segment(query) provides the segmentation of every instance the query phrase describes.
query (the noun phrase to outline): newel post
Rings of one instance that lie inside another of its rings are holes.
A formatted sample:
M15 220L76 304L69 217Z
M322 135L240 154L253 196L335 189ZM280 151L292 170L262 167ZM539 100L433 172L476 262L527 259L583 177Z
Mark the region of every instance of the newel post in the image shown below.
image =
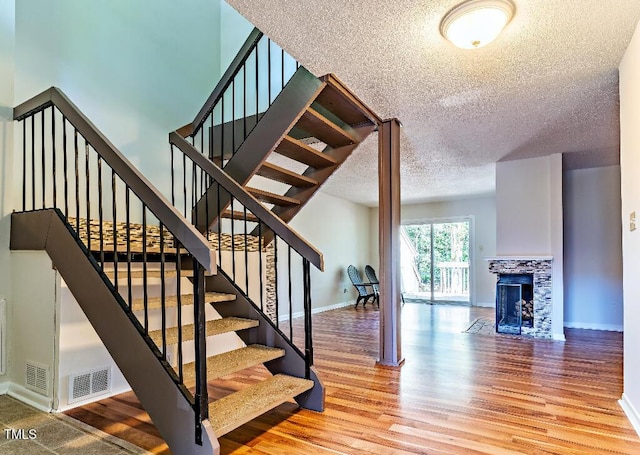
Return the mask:
M400 258L400 237L399 233L400 225L400 131L401 125L397 118L384 120L378 130L379 150L378 172L379 176L379 254L380 306L380 357L377 364L388 366L400 366L404 361L401 351L401 347Z

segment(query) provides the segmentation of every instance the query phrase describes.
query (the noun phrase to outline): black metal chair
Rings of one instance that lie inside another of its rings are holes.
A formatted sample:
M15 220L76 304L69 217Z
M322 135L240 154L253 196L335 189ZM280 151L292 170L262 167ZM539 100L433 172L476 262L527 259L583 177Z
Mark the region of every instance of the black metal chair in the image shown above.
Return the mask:
M379 306L379 281L376 275L376 273L372 266L368 265L366 265L364 270L368 280L371 284Z
M361 300L363 301L363 309L368 302L370 298L373 298L373 302L377 300L377 294L373 290L373 288L371 292L366 288L374 286L370 283L365 283L362 279L360 273L356 267L351 264L347 269L348 275L353 285L357 289L358 295L355 307L356 309Z
M379 294L380 296L379 287L379 281L376 275L376 273L372 266L366 264L365 269L365 273L368 279L372 286L375 294L378 305L379 307ZM405 303L403 292L400 292L402 305L406 304Z

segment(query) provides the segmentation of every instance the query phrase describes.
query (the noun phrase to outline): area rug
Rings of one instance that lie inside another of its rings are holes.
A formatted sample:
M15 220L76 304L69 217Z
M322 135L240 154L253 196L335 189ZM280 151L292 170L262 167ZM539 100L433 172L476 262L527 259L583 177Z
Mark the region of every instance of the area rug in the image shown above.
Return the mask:
M495 335L495 323L492 319L484 318L476 318L472 323L463 333L477 334L486 335Z

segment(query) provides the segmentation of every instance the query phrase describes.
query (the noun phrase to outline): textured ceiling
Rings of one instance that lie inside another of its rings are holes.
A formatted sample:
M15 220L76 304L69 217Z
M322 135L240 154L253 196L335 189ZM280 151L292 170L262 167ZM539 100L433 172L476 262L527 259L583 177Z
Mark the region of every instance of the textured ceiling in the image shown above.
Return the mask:
M516 0L516 16L496 41L476 51L456 49L439 34L439 20L459 1L453 0L296 0L272 0L263 3L250 0L226 0L235 8L316 75L334 73L383 118L396 117L403 123L401 154L402 201L406 203L486 195L495 192L495 162L565 152L565 165L574 168L617 163L619 159L618 90L618 66L640 16L640 0ZM377 139L375 135L364 142L324 186L322 191L371 206L377 205Z

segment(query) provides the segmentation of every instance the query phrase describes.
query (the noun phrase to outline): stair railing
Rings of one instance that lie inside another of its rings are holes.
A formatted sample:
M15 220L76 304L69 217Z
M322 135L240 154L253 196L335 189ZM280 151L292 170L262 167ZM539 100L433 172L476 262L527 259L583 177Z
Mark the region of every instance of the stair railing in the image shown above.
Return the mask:
M14 109L14 118L22 126L18 138L22 151L22 212L54 208L61 214L106 284L170 377L194 409L196 442L202 444L202 421L208 418L208 403L206 369L204 270L213 271L216 266L215 257L208 242L81 112L59 89L52 87ZM184 372L182 340L187 337L182 325L182 309L189 298L193 303L196 387L193 393L183 381L189 372ZM173 317L177 327L175 351L169 350L170 331L166 328ZM141 296L132 294L132 278L137 272L143 281ZM150 312L159 310L161 319L159 332L150 325ZM177 291L175 310L170 309L167 289ZM160 295L152 288L159 285L151 283L160 274ZM191 287L192 297L182 296L181 291L187 286Z
M193 216L192 222L197 225L198 212L190 210L198 200L205 198L206 212L200 215L215 220L205 234L217 251L219 272L226 274L241 293L260 311L265 315L272 325L305 360L307 379L313 362L311 315L311 264L322 271L324 266L322 254L318 251L278 217L270 211L215 164L204 156L177 132L172 132L169 138L171 145L173 170L172 194L179 193L184 197L185 217ZM295 333L293 319L300 314L304 316L304 335ZM176 160L173 153L176 146L181 153L182 159ZM294 302L302 302L302 311L294 311ZM267 236L273 239L269 242L264 241ZM286 326L281 325L286 320Z
M194 147L224 168L227 161L233 156L296 71L301 66L298 62L255 27L191 124L185 126L177 131L184 137L190 137Z

